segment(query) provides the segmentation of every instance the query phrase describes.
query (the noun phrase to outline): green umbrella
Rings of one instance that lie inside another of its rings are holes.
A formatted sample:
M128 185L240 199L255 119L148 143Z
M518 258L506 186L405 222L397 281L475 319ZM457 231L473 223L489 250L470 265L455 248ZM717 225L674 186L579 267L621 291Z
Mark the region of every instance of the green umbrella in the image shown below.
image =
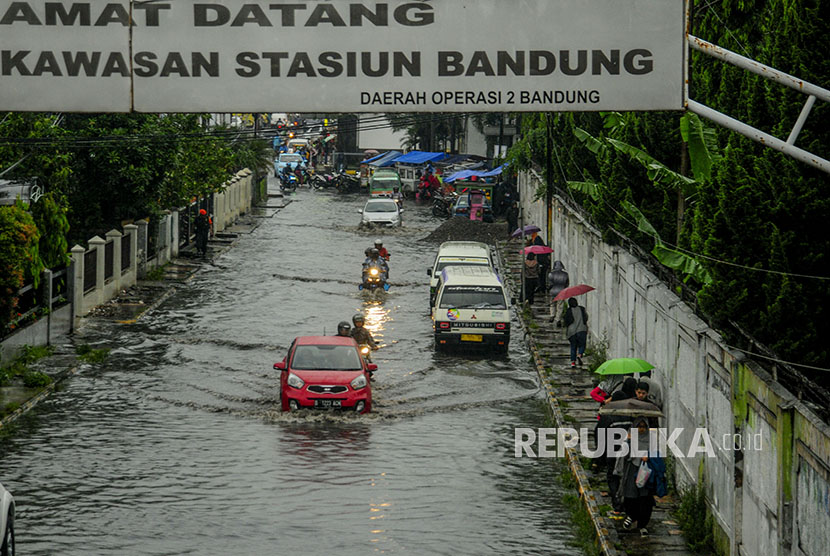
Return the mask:
M617 358L606 361L597 368L596 373L602 375L613 375L632 374L638 372L644 372L654 368L654 365L642 359L636 358Z

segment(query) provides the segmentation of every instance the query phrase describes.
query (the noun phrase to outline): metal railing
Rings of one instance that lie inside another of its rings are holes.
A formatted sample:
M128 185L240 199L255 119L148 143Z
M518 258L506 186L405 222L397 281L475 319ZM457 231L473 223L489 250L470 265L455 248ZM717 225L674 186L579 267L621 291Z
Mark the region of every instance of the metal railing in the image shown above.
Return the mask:
M84 293L91 291L96 287L97 265L97 253L95 249L89 249L84 254L84 270L83 283Z

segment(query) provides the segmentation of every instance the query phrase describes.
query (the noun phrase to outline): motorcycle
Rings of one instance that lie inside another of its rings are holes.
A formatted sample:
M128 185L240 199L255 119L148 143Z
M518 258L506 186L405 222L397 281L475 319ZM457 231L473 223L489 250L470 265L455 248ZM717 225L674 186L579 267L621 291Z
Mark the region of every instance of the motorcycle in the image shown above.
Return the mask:
M359 351L361 355L367 364L371 364L372 362L371 354L372 348L367 344L359 344ZM370 381L374 379L374 371L368 371Z
M298 177L292 173L281 173L279 177L280 179L280 188L283 192L289 189L292 191L296 191L298 183Z
M390 286L386 281L385 271L380 263L371 263L363 267L362 276L362 282L359 286L359 290L364 290L373 291L380 288L387 292Z
M450 195L444 196L436 193L433 199L432 216L439 218L449 218L451 214L453 204L455 201L455 197Z
M331 174L324 174L312 173L310 180L311 186L316 189L325 188L335 187L334 183L335 177Z
M341 170L340 174L335 177L335 186L339 193L348 193L357 192L360 187L359 179L346 173L345 170Z

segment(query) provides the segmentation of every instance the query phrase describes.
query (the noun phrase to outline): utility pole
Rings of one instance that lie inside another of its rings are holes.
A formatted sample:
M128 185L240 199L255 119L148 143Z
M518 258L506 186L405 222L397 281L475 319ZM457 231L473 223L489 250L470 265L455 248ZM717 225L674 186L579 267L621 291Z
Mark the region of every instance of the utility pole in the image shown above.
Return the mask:
M546 160L546 202L547 216L546 233L547 245L550 246L552 242L552 183L553 167L552 163L553 147L552 114L549 112L545 114L546 120L546 149L547 153Z

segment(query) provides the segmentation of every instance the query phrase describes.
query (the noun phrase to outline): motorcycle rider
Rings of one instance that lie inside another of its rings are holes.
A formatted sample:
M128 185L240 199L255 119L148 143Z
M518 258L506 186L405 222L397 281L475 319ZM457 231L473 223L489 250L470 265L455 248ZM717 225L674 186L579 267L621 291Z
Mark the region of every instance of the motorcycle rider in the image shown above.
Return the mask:
M375 248L371 248L369 253L369 257L365 260L363 264L363 268L364 272L372 265L376 265L380 267L382 272L382 279L386 282L388 275L388 265L385 259L381 258L380 255L379 250Z
M351 325L346 321L341 321L337 327L337 336L351 337Z
M372 336L371 332L364 326L365 322L365 318L362 313L357 313L351 318L354 325L351 331L351 335L359 345L368 345L373 350L377 350L378 347Z
M394 186L393 188L393 192L391 196L392 199L398 203L399 207L402 206L403 200L403 194L399 191L399 187L398 186Z

